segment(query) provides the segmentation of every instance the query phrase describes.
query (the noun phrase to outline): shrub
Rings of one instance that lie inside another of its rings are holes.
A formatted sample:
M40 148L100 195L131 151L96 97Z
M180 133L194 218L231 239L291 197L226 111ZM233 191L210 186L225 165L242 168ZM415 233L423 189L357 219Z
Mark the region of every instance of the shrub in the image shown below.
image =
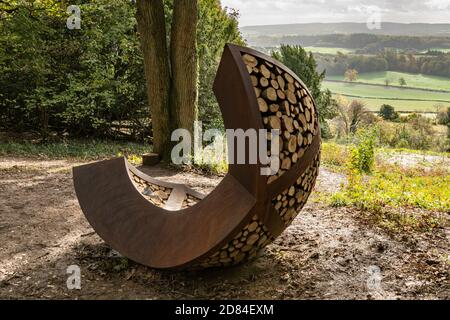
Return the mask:
M350 169L355 170L360 173L371 173L373 169L375 158L375 150L376 134L375 130L362 129L364 130L360 130L357 136L357 145L351 148L350 159L350 163L349 165Z
M383 104L380 109L379 115L385 120L392 121L398 120L399 119L399 115L395 110L393 106L385 104Z

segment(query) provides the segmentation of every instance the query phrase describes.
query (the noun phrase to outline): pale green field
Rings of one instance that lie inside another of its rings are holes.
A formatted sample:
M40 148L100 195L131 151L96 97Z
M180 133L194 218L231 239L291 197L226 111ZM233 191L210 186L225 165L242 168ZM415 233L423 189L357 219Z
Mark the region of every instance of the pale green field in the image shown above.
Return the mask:
M323 87L328 89L335 94L339 94L345 96L350 100L357 99L365 102L370 111L378 111L382 104L389 104L395 107L396 111L409 112L436 112L436 106L440 105L444 107L450 107L450 93L433 92L411 89L405 89L389 87L383 87L371 85L343 83L324 81Z
M401 112L414 113L412 112L427 113L426 115L432 117L435 115L437 103L433 102L425 101L410 101L400 100L378 99L373 99L359 98L349 97L343 96L350 100L359 100L364 102L366 106L369 111L378 112L380 109L381 105L386 104L392 105L397 111ZM450 103L439 103L439 105L445 108L448 107L450 108ZM334 95L335 97L338 95Z
M423 53L425 53L429 51L439 51L445 53L449 53L450 51L450 49L448 48L431 48L427 50L424 50Z
M413 74L397 72L388 71L384 72L364 73L360 74L355 82L361 82L365 83L385 85L385 81L386 79L390 80L390 85L395 86L400 86L399 79L403 77L406 81L406 87L429 89L430 90L443 90L450 91L450 78L434 76L425 75L421 74ZM344 81L346 77L342 76L328 76L327 79L332 80Z
M354 53L354 50L345 48L341 48L325 47L304 47L305 50L308 51L315 53L328 54L332 54L334 55L338 53L336 52L340 52L344 54L349 54Z

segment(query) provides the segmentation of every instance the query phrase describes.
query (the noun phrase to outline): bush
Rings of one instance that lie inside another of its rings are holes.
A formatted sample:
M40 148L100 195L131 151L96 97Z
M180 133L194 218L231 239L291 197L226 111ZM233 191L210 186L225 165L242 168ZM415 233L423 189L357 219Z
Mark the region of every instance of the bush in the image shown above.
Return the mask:
M395 111L394 107L390 105L385 104L381 106L379 114L384 120L391 121L395 121L399 119L399 114Z
M357 137L357 145L351 148L350 159L350 163L349 165L351 170L354 170L360 173L371 173L373 169L375 158L375 148L376 134L375 130L369 130L365 129L359 131Z

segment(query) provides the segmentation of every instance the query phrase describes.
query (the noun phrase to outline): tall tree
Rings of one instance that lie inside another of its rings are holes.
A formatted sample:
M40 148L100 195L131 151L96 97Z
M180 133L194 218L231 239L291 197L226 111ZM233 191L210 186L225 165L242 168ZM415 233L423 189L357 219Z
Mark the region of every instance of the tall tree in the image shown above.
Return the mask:
M325 119L332 119L336 114L336 102L332 97L330 90L323 90L321 87L322 82L325 78L325 71L319 73L317 70L317 63L312 53L299 46L282 45L279 50L272 53L272 56L276 59L280 61L296 73L309 89L316 103L317 107L321 126L322 136L326 138L329 137L329 126Z
M170 121L171 117L170 106L170 89L171 85L170 74L170 68L166 37L166 30L164 10L164 4L162 0L137 0L137 16L138 26L144 58L144 67L147 85L147 91L150 107L150 111L152 120L153 142L153 151L163 156L168 153L170 137Z
M172 74L171 101L171 110L173 110L173 117L178 128L183 128L193 132L193 124L197 117L198 110L197 106L198 102L198 70L196 46L198 11L198 5L197 0L185 0L181 1L174 1L174 5L172 25L171 31L170 56Z
M164 4L164 0L137 0L138 29L141 36L141 43L144 56L144 62L151 116L152 118L154 151L165 158L170 154L170 130L177 128L184 128L193 131L193 124L197 116L198 84L198 68L196 46L196 41L198 14L198 4L196 0L173 1L173 8L170 41L170 49L167 45L167 34Z

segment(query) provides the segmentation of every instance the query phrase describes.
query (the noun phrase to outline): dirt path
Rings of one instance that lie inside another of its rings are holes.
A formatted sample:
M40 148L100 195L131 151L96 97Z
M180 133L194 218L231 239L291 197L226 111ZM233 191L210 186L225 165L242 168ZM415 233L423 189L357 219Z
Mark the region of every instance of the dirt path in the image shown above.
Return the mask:
M349 209L333 209L311 201L291 227L254 262L228 269L197 272L165 272L153 270L132 262L115 254L93 231L84 218L73 191L70 168L75 164L65 161L39 161L24 159L0 158L0 298L108 298L117 299L130 298L159 299L202 298L211 299L230 298L253 299L337 299L450 299L448 254L450 233L447 229L430 234L413 234L406 236L392 236L373 226L365 224L357 211ZM221 181L219 177L205 177L187 173L177 173L157 167L149 170L153 176L191 184L199 190L210 191ZM317 189L331 191L337 190L345 177L322 169ZM66 288L67 267L74 264L81 267L82 289L71 291Z

